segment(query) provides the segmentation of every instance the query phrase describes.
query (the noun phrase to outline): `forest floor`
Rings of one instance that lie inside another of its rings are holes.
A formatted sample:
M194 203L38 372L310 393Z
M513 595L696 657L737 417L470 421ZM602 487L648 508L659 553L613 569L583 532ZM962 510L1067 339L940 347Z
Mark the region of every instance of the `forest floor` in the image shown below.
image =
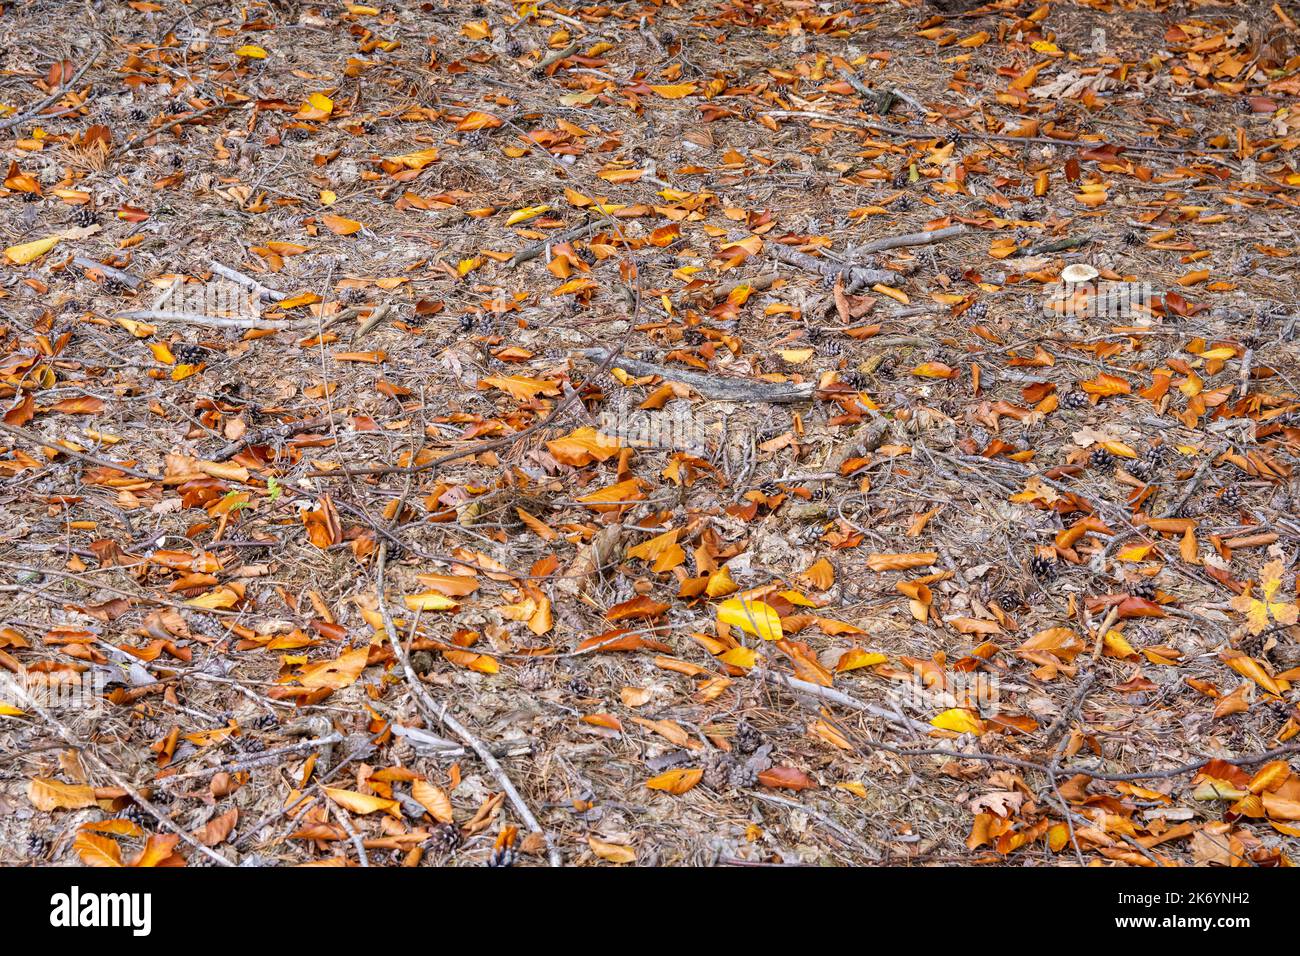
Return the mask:
M1296 625L1300 354L1300 46L1295 3L1005 2L948 17L918 3L711 2L263 4L33 0L4 6L0 124L7 160L0 220L0 861L38 865L590 865L1282 865L1300 833L1300 629Z

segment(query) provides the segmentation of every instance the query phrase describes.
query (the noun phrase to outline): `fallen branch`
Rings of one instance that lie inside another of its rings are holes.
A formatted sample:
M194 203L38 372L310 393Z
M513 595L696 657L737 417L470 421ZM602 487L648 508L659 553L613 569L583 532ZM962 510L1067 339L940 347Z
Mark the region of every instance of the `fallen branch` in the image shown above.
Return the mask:
M512 269L541 255L552 245L586 237L600 229L603 224L599 222L590 222L571 228L525 248L514 255L506 262L506 266Z
M891 270L877 269L845 263L839 263L817 258L786 245L773 242L765 244L765 251L775 259L785 264L832 279L838 275L843 275L845 291L852 294L879 284L894 286L904 281L900 274Z
M82 256L77 256L72 259L73 264L85 270L90 270L98 272L119 282L134 290L143 284L143 280L125 271L109 266L90 258Z
M890 710L864 702L836 690L766 669L754 668L749 671L749 676L757 678L772 684L782 685L799 692L861 712L867 713L909 730L926 733L934 729L923 722L912 720Z
M687 385L707 399L742 402L790 403L812 400L816 390L816 383L786 384L773 383L747 379L729 378L673 368L633 359L619 358L615 364L636 375L655 375L665 379ZM609 353L599 349L583 349L578 353L590 358L606 359Z
M282 757L308 750L319 749L341 742L343 738L341 734L335 733L326 736L309 740L263 752L252 757L239 761L172 775L162 778L169 782L188 779L207 778L222 772L237 773L263 766L278 763Z
M321 416L268 427L260 430L247 432L239 439L228 444L213 454L212 461L222 461L236 454L250 445L260 444L270 439L287 437L309 429L331 424L333 420L331 416Z
M213 261L210 265L212 272L223 277L256 293L259 297L273 301L279 301L287 298L288 294L271 289L254 278L234 269Z
M853 247L849 253L854 256L875 253L903 247L931 244L964 235L971 231L963 223L943 228L906 234L878 239L861 246Z

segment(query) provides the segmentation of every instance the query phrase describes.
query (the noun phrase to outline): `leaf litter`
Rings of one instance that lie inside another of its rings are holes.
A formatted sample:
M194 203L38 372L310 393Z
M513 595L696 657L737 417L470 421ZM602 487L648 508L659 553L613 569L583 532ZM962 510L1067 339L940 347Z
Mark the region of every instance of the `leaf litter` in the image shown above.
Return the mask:
M880 4L398 3L372 5L123 3L71 18L43 50L7 43L2 318L0 725L0 851L7 860L104 866L646 864L1286 865L1300 831L1297 588L1296 218L1300 55L1293 10L1265 3L1186 10L1161 0L956 9ZM47 36L48 0L4 19L7 35Z

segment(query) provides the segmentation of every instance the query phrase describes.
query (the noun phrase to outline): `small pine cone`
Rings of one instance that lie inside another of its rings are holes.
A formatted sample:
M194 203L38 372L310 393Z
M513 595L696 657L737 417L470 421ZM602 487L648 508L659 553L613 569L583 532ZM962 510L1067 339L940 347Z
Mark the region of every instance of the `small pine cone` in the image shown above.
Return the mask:
M266 749L266 741L259 737L249 737L243 740L243 749L245 753L254 754L263 753Z
M1145 580L1134 584L1130 588L1130 593L1133 597L1137 597L1146 600L1153 600L1157 597L1158 590L1155 584L1149 580Z
M1104 448L1097 448L1092 451L1089 457L1089 462L1090 466L1104 472L1108 472L1113 470L1115 466L1115 456Z
M914 203L910 195L903 195L892 204L892 209L897 212L905 212L909 211L914 207Z
M170 347L173 356L178 364L187 365L200 365L206 361L209 353L206 348L187 342L179 342Z
M825 355L830 356L839 355L842 351L842 344L838 338L829 338L820 343L818 347L819 353Z
M147 821L152 819L139 804L131 803L121 814L121 818L126 819L137 826L144 827Z
M40 202L43 197L37 192L27 192L25 191L21 193L23 202L32 203Z
M505 45L505 51L507 55L513 58L518 58L523 54L524 50L523 45L516 39L512 37Z
M1235 483L1224 487L1219 496L1221 505L1230 510L1236 510L1240 507L1242 499L1240 488Z
M148 117L146 111L138 107L136 107L129 110L128 117L134 122L144 122Z
M594 252L588 247L584 247L578 251L578 258L587 265L594 265L598 261Z
M783 489L775 481L766 481L760 485L759 489L761 493L768 497L774 497L783 493Z
M464 134L460 138L463 145L471 149L482 149L487 143L487 138L481 131L475 130Z
M117 295L122 293L126 288L125 284L114 277L110 276L105 278L102 284L103 289L107 294Z
M904 168L895 174L892 180L892 186L897 189L902 189L907 188L910 184L910 169Z
M1020 608L1023 604L1021 597L1014 591L1007 590L999 593L993 599L1002 610L1004 612L1009 613Z
M683 333L683 341L687 344L692 346L702 344L705 340L705 336L697 328L686 328Z
M465 314L460 317L458 324L459 331L466 333L473 331L475 324L475 319L473 315L469 314Z
M255 729L262 730L269 730L278 727L280 722L278 715L274 713L270 713L259 716L252 724Z
M964 313L974 320L980 320L986 317L988 311L987 304L982 301L977 301Z
M758 782L759 772L747 762L733 764L728 771L727 782L733 787L739 789L746 789L755 786Z
M195 850L187 859L187 868L207 868L216 867L218 864L206 854Z
M25 852L28 858L42 858L46 857L50 850L50 846L49 841L39 834L33 833L28 835L25 847Z
M85 228L98 224L98 217L95 211L86 206L78 209L74 215L74 222L76 226Z
M440 824L433 829L427 844L428 849L440 857L444 857L455 851L461 845L462 837L460 829L452 824Z
M747 721L742 720L737 724L732 743L737 752L747 755L751 754L763 744L763 735Z
M1057 572L1056 562L1035 554L1030 563L1030 567L1032 572L1036 578L1046 581L1055 577Z
M1080 390L1074 390L1065 394L1061 399L1060 403L1061 407L1073 410L1077 410L1087 408L1090 404L1087 394Z
M1135 231L1127 231L1123 237L1123 241L1125 245L1132 247L1140 246L1145 244L1145 238L1139 233Z

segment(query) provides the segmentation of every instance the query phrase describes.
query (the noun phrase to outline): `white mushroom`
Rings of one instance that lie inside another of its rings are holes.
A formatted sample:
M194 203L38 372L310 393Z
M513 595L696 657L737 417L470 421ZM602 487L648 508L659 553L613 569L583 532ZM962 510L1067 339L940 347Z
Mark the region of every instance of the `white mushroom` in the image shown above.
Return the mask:
M1061 279L1067 284L1075 284L1089 281L1096 278L1099 274L1098 270L1091 265L1081 264L1074 264L1065 268L1061 274Z

